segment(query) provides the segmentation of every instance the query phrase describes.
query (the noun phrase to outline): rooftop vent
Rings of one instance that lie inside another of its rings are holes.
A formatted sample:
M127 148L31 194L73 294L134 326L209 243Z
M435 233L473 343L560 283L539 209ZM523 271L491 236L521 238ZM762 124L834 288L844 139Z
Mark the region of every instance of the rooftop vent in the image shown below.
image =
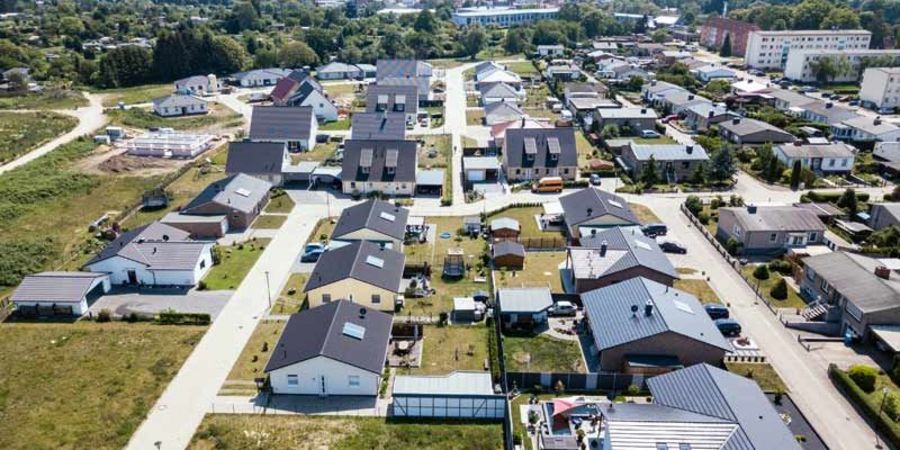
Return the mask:
M648 317L652 316L653 314L653 302L649 299L647 299L644 306L644 315Z
M751 214L756 214L757 212L757 206L753 205L748 205L747 208L748 213Z

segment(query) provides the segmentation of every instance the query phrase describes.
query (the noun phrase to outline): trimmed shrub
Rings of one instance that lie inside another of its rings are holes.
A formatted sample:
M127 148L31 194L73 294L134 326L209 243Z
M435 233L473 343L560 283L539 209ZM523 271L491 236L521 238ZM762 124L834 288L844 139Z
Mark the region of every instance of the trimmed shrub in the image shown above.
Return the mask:
M763 264L758 266L757 266L753 273L754 278L761 280L765 280L769 279L770 275L767 264Z
M156 323L167 325L209 325L211 322L211 318L209 314L205 313L181 313L173 311L164 311L157 314Z
M784 275L791 275L793 271L791 263L785 260L772 260L768 265L770 270Z
M878 370L874 367L862 365L852 365L847 372L847 373L851 380L853 380L860 389L867 393L871 393L875 390L875 386L878 374Z
M871 422L873 422L876 430L882 433L889 440L893 447L900 447L900 426L895 422L890 420L884 415L879 415L880 405L880 401L876 402L869 398L853 379L845 372L840 369L834 364L829 364L828 373L831 379L837 386ZM849 370L853 371L854 366ZM871 369L877 371L873 368L869 367Z
M697 216L702 210L702 203L699 197L694 195L692 195L687 197L685 204L686 208L694 215Z
M784 278L780 278L776 283L770 290L770 295L774 298L778 300L783 300L787 298L788 293L787 288L788 290L787 284Z

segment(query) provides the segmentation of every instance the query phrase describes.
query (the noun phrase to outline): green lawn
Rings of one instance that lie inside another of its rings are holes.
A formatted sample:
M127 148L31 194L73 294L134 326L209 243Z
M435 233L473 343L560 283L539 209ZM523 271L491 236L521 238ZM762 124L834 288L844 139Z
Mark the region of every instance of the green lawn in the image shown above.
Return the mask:
M483 125L483 120L485 116L483 109L466 109L466 118L467 124L475 126L479 125Z
M323 241L328 241L336 224L336 218L326 218L320 220L317 224L315 229L312 234L311 234L307 243Z
M288 449L397 450L496 450L503 448L503 434L501 424L490 422L468 423L457 423L445 420L438 422L417 419L413 422L394 420L387 421L383 418L306 416L206 415L189 446L190 450L232 449Z
M284 223L287 219L287 216L283 215L259 215L252 225L253 228L260 229L279 229Z
M452 146L451 135L427 135L419 137L424 141L424 145L418 146L417 155L419 167L426 168L426 167L435 168L446 168L450 161ZM431 153L433 149L436 153Z
M339 83L325 83L322 85L327 94L331 97L354 94L356 91L358 84L354 83L341 82Z
M507 70L517 73L521 76L533 76L538 74L537 68L529 61L519 61L515 62L511 62L506 64Z
M326 143L317 143L312 150L298 153L291 153L292 162L295 164L301 161L313 161L324 162L333 156L337 149L338 143L330 141Z
M307 274L299 273L292 273L275 302L271 312L274 314L292 314L308 307L303 290L307 280Z
M639 204L633 203L629 203L629 207L634 213L638 219L642 224L658 223L662 222L649 207Z
M295 203L288 194L282 194L280 195L276 195L271 198L264 210L266 213L287 214L293 210Z
M225 128L241 126L244 122L243 117L222 105L210 103L209 107L210 113L202 115L193 115L181 117L161 117L146 109L138 108L132 108L125 110L114 109L107 112L111 123L124 126L148 129L152 127L166 127L178 130L187 130L207 128L215 126Z
M788 392L789 389L771 365L767 364L745 363L726 363L727 369L731 372L755 380L763 392Z
M626 138L632 141L636 144L658 145L669 144L674 144L678 143L674 139L668 136L664 135L657 138L643 138L635 136L630 136Z
M265 376L264 369L272 351L275 347L286 322L275 320L261 320L257 325L227 377L227 381L252 381L256 378Z
M4 164L57 137L73 129L79 121L75 118L50 112L15 113L11 112L0 112L0 164Z
M703 303L723 303L709 284L705 280L695 279L678 279L680 280L675 280L674 285L675 288L691 294L698 298Z
M806 302L802 299L797 291L791 288L790 284L788 284L788 297L784 300L778 300L773 298L770 294L770 290L774 286L781 275L774 271L770 271L770 277L766 280L758 280L753 276L753 272L756 266L752 265L747 265L742 270L744 277L751 281L752 286L758 286L759 293L765 297L773 307L782 308L805 308Z
M351 126L351 121L349 118L345 118L336 121L328 122L319 126L318 129L321 131L338 131L349 130Z
M563 251L553 251L551 252L527 252L523 270L514 270L506 269L495 271L495 278L498 288L507 287L549 287L552 292L563 293L561 277L558 267L565 259L567 254Z
M214 265L202 281L206 284L206 288L210 290L236 289L253 266L268 244L270 239L263 238L255 239L230 246L221 246L216 249L222 254L219 264Z
M542 231L539 227L535 216L540 216L543 212L543 207L539 206L531 206L527 207L514 207L498 212L487 217L486 222L488 224L495 219L503 217L515 219L519 222L521 229L521 237L561 237L564 235L559 231Z
M424 346L421 367L408 369L398 369L398 373L405 374L446 374L456 370L473 370L480 371L484 370L485 361L488 357L488 335L493 329L482 324L475 325L433 326L426 326L423 331Z
M97 94L104 95L103 104L104 107L115 107L121 101L128 105L135 104L149 103L155 98L175 93L174 84L163 84L147 85L124 88L104 90L98 91Z
M163 326L144 324L78 322L73 324L0 324L0 412L0 449L119 449L124 447L170 380L205 332L205 327Z
M56 89L49 89L41 93L30 93L19 95L6 95L0 96L0 109L12 109L16 110L29 109L60 110L67 109L73 109L88 105L88 101L80 92L68 90Z
M578 341L567 341L543 335L532 337L504 336L503 343L506 367L507 371L540 372L575 372L582 373L586 372L584 361Z

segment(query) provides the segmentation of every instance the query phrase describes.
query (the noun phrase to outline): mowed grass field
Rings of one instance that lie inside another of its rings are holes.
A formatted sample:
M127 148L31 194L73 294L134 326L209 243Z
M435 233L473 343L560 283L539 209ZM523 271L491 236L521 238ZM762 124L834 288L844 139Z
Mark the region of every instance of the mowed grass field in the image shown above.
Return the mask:
M80 92L61 89L49 89L40 93L28 93L16 95L4 95L0 96L0 109L7 109L18 110L27 109L54 110L73 109L88 105L88 101Z
M175 89L174 84L154 84L150 85L145 85L126 88L112 89L99 91L96 93L104 95L103 102L103 106L108 107L112 107L117 106L118 102L123 102L127 105L136 104L149 103L155 98L167 95L174 93Z
M119 449L124 447L168 383L205 332L204 327L181 327L140 324L83 322L72 324L0 324L0 431L0 449Z
M49 112L32 112L24 113L0 112L0 164L4 164L57 137L73 129L79 121L72 117Z
M411 422L387 421L383 418L304 416L206 415L188 448L192 450L229 449L305 449L378 450L495 450L503 447L503 434L501 424L488 422L474 423L457 423L446 421L430 423L422 418Z

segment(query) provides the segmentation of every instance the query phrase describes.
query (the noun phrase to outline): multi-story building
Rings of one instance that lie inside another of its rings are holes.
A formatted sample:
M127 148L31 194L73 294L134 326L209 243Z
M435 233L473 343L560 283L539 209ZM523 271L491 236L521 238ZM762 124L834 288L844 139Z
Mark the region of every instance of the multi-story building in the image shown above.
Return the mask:
M785 30L783 31L751 31L748 38L747 47L744 55L745 63L748 67L762 69L770 68L779 69L784 68L791 50L820 50L824 49L845 50L860 50L869 48L871 33L865 30Z
M891 110L900 106L900 67L883 68L867 68L864 72L859 94L861 102L866 106L872 107L882 110Z
M755 24L717 16L710 16L706 22L701 28L700 33L700 43L709 48L715 50L719 50L722 46L726 36L730 36L732 50L732 54L737 55L743 55L746 50L748 37L751 31L759 31L759 26Z
M553 19L557 17L559 13L559 8L512 9L504 8L462 8L453 13L452 21L459 26L474 25L480 25L484 26L491 25L506 27L513 25L533 22L538 20L547 19Z
M818 61L825 59L831 59L839 70L829 81L836 82L855 82L859 80L860 72L860 66L867 61L891 59L891 64L897 64L900 60L900 50L894 49L848 49L844 50L828 49L817 49L815 50L794 50L789 53L785 67L784 74L786 78L802 82L812 82L817 80L816 66Z

